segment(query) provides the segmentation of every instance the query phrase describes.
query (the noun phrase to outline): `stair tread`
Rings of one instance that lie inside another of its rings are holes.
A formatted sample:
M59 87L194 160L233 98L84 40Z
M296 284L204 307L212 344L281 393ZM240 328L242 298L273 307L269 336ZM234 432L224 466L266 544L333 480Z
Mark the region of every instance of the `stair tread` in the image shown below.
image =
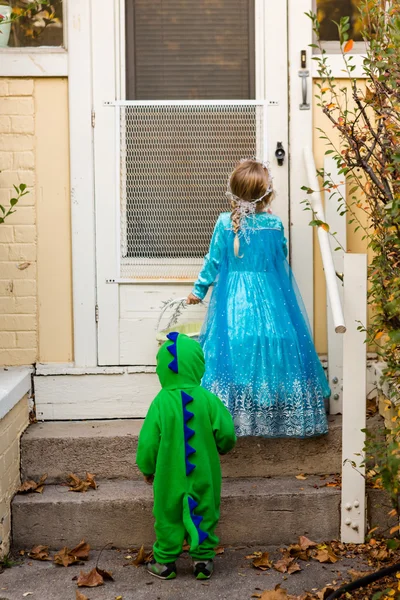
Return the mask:
M58 485L47 485L42 494L18 494L13 501L14 506L28 504L69 503L77 504L97 502L114 502L139 499L146 500L152 498L152 488L142 481L114 480L116 481L99 481L99 486L97 490L90 490L85 493L68 492L66 487ZM262 478L236 479L227 479L223 481L222 492L222 498L239 497L247 498L260 496L264 497L292 495L302 496L319 495L325 494L331 496L340 494L340 489L326 486L319 476L311 476L304 480L298 480L294 477L280 477L268 479Z

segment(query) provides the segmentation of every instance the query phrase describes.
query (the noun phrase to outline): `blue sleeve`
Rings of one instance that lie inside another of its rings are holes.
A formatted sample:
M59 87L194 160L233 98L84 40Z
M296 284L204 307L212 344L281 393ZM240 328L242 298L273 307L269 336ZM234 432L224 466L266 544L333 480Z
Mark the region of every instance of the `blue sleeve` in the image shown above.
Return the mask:
M199 299L203 300L207 293L210 286L215 280L218 274L222 256L224 227L220 216L215 226L208 253L205 257L202 269L195 283L192 293Z

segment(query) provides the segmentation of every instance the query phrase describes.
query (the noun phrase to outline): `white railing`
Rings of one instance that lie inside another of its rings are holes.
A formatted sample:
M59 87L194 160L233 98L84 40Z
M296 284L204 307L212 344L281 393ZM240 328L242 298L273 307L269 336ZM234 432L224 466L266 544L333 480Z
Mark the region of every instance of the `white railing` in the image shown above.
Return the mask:
M342 413L342 485L341 508L341 541L348 543L363 543L365 537L366 511L365 492L365 472L363 451L365 439L364 431L366 424L366 380L367 372L365 335L360 329L360 324L365 325L367 321L367 254L353 254L342 251L334 258L331 246L331 235L319 226L318 236L326 280L328 307L331 313L328 317L328 371L332 392L329 411L333 414ZM312 151L307 147L304 152L305 163L309 187L314 190L310 197L310 203L317 219L326 222L324 209ZM328 212L341 239L342 246L346 249L346 216L339 217L335 206L328 208L328 193L325 198ZM324 165L324 170L337 186L342 185L341 193L345 196L345 187L337 171L336 163L326 157ZM338 264L343 265L343 290L338 286L337 268Z
M334 325L336 333L344 333L346 328L339 290L337 281L338 281L331 250L329 233L320 226L318 229L318 235L325 275L328 295L330 300ZM313 192L309 197L311 205L317 219L325 222L325 215L320 190L319 192L320 185L317 178L315 163L311 149L307 147L304 151L305 164L307 173L308 183Z

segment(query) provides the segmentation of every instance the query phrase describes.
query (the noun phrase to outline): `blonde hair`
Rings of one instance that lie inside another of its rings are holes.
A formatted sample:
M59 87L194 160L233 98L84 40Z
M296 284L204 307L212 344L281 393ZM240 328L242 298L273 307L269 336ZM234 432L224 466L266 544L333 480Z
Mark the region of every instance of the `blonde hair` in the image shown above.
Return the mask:
M240 230L241 216L238 210L238 202L242 201L249 202L262 198L256 205L256 212L260 212L271 202L273 195L272 189L263 199L262 197L271 185L270 175L267 167L260 162L254 159L249 159L240 162L231 175L229 183L230 191L238 200L232 199L231 203L232 207L231 218L234 234L234 253L236 257L241 258L239 255L240 247L239 232Z

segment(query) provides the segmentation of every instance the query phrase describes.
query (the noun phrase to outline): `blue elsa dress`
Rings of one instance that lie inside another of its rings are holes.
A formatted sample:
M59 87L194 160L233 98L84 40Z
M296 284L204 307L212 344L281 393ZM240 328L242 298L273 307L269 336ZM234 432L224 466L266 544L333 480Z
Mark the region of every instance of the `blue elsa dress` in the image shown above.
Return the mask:
M263 212L247 216L245 226L240 232L240 258L233 255L234 234L229 212L221 214L216 224L207 256L192 292L200 299L204 299L210 286L214 286L206 317L199 339L205 353L206 369L202 385L220 398L233 415L237 436L260 436L274 438L292 437L303 438L325 434L328 430L325 400L330 394L328 383L314 346L304 307L287 260L287 247L281 220L275 215Z

